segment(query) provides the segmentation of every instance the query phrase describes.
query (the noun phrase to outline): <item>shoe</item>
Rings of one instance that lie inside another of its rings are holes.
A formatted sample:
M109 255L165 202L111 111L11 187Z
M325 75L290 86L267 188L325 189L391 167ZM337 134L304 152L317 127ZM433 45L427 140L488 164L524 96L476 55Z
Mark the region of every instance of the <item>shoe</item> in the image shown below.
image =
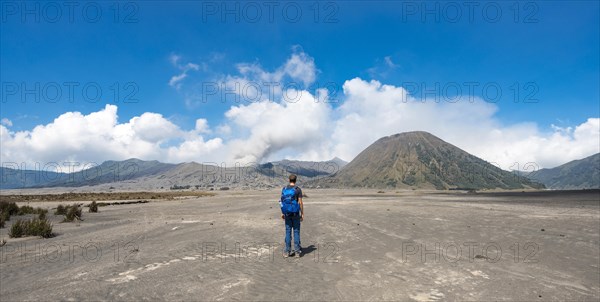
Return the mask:
M301 256L301 252L299 251L295 253L295 257L298 258L302 257Z
M287 258L291 255L288 253L283 253L283 257L286 258Z

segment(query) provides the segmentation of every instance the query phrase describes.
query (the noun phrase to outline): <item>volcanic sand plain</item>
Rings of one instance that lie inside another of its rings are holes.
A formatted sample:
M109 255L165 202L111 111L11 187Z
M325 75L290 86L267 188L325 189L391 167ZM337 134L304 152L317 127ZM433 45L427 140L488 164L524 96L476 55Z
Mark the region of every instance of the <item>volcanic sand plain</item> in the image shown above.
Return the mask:
M220 191L211 196L166 200L151 200L147 203L102 206L97 213L88 213L84 206L83 221L62 224L62 217L51 214L59 201L18 203L48 208L56 236L48 239L32 237L8 238L9 226L21 217L14 215L0 234L8 242L0 248L0 296L2 301L48 300L274 300L278 301L367 300L521 300L535 301L558 300L600 300L600 191L564 191L476 193L441 191L401 191L305 189L305 217L301 227L303 254L300 258L282 258L284 230L277 203L279 191Z

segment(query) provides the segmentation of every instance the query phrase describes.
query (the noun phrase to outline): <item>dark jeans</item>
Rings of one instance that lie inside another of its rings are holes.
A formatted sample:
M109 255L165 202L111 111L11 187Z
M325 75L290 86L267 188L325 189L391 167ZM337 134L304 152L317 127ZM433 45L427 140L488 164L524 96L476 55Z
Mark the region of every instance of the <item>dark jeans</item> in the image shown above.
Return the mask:
M289 253L291 249L291 243L292 229L293 232L295 252L301 252L300 229L300 215L293 217L285 217L285 225L286 229L285 242L285 247L284 252Z

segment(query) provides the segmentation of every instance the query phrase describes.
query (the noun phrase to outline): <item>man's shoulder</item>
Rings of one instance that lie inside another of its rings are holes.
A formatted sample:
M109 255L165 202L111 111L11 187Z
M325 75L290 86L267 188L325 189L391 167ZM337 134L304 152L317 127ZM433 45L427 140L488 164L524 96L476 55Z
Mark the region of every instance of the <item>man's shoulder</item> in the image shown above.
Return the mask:
M293 189L297 191L298 192L302 192L302 190L299 186L295 185L294 186L288 185L287 185L283 187L283 190L288 189Z

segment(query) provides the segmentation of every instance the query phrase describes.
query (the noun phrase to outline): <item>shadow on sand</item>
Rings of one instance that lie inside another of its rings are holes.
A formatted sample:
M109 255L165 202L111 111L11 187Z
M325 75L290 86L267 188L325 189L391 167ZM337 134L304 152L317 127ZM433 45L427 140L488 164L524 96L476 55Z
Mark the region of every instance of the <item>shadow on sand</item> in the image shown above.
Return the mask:
M313 252L317 249L315 246L316 245L310 245L310 246L302 248L302 256L309 254Z

